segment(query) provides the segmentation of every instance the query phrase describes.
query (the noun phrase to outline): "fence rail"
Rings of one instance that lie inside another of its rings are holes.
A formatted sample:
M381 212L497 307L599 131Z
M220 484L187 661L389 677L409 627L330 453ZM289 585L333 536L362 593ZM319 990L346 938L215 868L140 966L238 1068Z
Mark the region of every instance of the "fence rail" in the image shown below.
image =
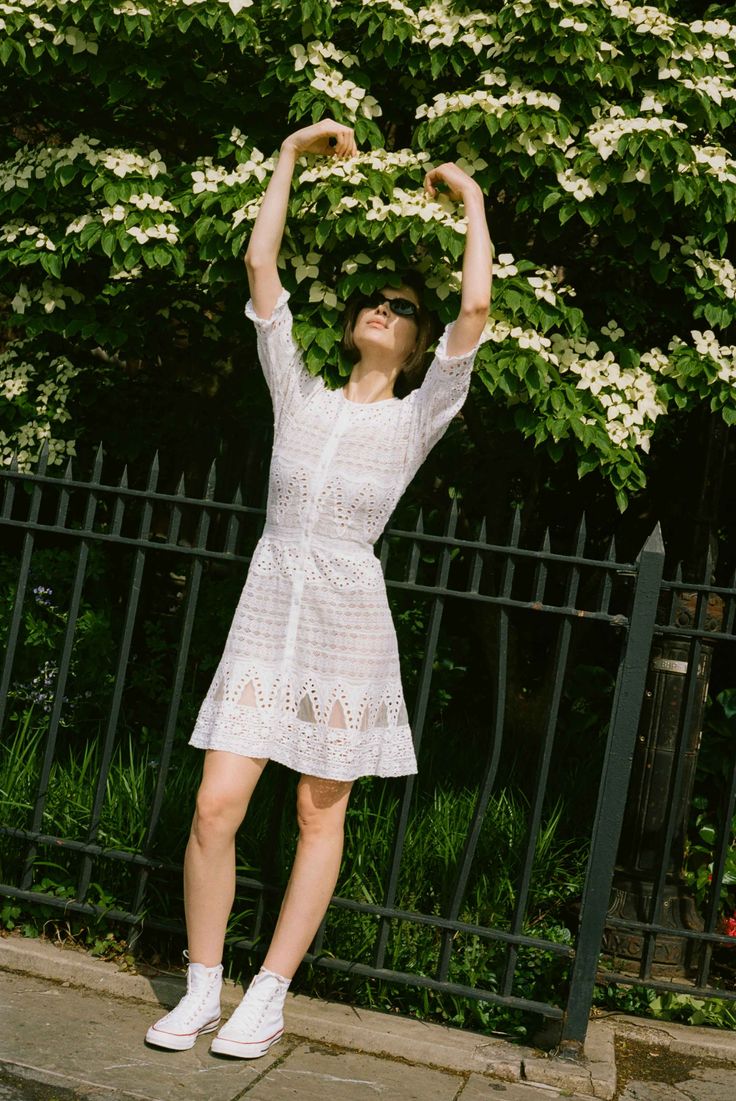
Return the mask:
M424 517L390 523L377 548L394 610L408 600L424 631L408 697L418 762L436 753L436 667L445 642L448 615L481 634L486 679L473 685L472 736L474 803L460 852L436 890L442 904L429 913L401 905L408 832L417 799L417 776L388 783L398 797L379 896L369 900L337 894L306 958L316 966L532 1012L560 1022L563 1041L583 1042L596 981L629 983L732 999L736 993L712 982L713 953L735 943L719 932L722 888L728 877L736 786L736 753L732 747L721 789L710 884L694 929L681 920L671 899L686 908L679 872L683 803L689 805L711 660L734 669L736 579L713 585L711 563L699 584L663 578L666 555L657 529L634 562L618 562L613 544L603 556L588 549L584 522L563 552L546 536L538 549L521 544L518 512L506 543L487 542L485 521L473 536L458 533L459 511L452 501L441 530L426 530ZM127 485L127 473L103 479L105 460L100 447L89 478L48 471L44 455L35 470L2 470L3 499L0 509L4 658L0 680L0 720L6 757L20 752L34 720L42 722L29 767L34 782L26 800L7 801L0 828L0 895L81 914L103 914L132 927L134 939L146 928L184 934L181 916L166 911L166 885L181 874L181 860L162 856L161 822L188 751L186 724L206 688L209 658L198 637L219 579L240 583L264 520L263 506L245 503L240 485L221 500L214 462L200 496L187 491L182 477L174 490L162 487L156 458L142 488ZM607 656L616 685L596 735L598 754L587 779L598 787L573 938L567 943L534 932L535 868L543 825L561 755L570 753L568 685L587 647ZM540 667L524 673L544 700L544 711L522 732L534 749L518 875L507 914L484 922L463 919L470 886L482 871L483 839L513 735L523 727L518 664L527 645L541 653ZM114 758L148 652L166 662L166 706L155 720L156 776L146 807L145 830L129 848L106 844L105 824ZM48 828L59 759L84 752L71 738L79 683L92 677L97 658L106 713L99 723L98 754L85 826L72 837ZM270 906L281 890L273 875L237 875L238 893L253 899L252 915L231 936L231 948L259 952ZM620 846L640 768L667 789L658 812L640 799L639 816L663 812L653 843L644 824L629 866ZM45 608L43 574L53 554L66 554L53 609L53 661L45 690L32 660L43 648L32 611ZM375 923L371 944L359 959L342 958L331 949L331 926L338 914L368 917ZM529 950L566 966L554 996L536 997L527 985L519 992L522 965ZM397 967L396 928L434 931L432 971ZM457 943L475 937L495 959L493 981L466 981ZM695 946L681 982L658 971L658 956L673 943ZM49 857L63 859L74 884L60 895L42 884ZM95 901L96 883L112 865L121 870L115 897ZM96 614L106 624L102 652L79 648ZM636 913L611 910L612 888L638 900ZM636 940L638 953L622 967L617 955L623 934ZM669 765L661 768L663 719L672 727ZM164 621L168 637L151 651L146 636ZM285 769L273 812L275 822L285 795ZM277 871L275 850L263 862ZM607 969L602 967L601 948L610 949ZM649 700L669 701L655 714Z

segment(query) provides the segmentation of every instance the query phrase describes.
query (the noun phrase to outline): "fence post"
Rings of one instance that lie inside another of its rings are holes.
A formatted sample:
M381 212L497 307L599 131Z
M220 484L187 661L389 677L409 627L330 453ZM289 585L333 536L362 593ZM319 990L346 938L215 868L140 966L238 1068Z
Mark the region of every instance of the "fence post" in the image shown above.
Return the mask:
M658 523L640 552L629 625L614 698L580 913L580 921L567 1006L561 1034L561 1046L572 1054L581 1053L587 1030L600 951L609 904L615 863L626 802L635 742L643 699L664 564L664 547Z

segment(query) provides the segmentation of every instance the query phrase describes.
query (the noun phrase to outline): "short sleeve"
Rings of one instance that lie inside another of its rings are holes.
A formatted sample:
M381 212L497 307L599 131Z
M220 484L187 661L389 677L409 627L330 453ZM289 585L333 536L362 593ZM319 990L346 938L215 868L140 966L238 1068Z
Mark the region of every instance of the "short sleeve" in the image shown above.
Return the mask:
M454 325L454 321L447 325L439 340L434 357L419 388L411 393L406 400L411 400L415 410L416 426L416 441L422 460L439 440L464 403L469 390L474 361L482 339L469 352L456 356L449 356L446 349L450 333Z
M249 299L245 307L245 316L254 323L256 329L258 357L272 398L275 422L279 420L281 413L302 395L314 381L306 369L301 350L293 337L293 318L288 304L289 292L283 287L270 317L265 320L256 314L252 299Z

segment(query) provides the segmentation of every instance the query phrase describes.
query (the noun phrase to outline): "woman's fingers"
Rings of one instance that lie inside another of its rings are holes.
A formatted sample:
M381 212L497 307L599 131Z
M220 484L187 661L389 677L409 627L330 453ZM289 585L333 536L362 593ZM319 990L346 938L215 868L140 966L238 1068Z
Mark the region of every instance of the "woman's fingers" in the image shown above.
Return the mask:
M446 185L449 197L453 200L460 200L463 195L463 189L472 184L472 178L453 162L447 162L429 171L426 175L424 187L431 197L437 194L436 183L441 182Z
M432 197L437 194L437 189L434 185L434 182L440 178L438 169L432 169L425 175L424 184L424 190Z
M299 153L312 153L337 158L343 158L357 155L358 151L353 130L333 119L328 118L296 131L286 139Z
M335 144L329 149L333 156L342 158L357 155L357 148L354 137L354 133L352 129L336 123L332 123L332 135L335 139Z

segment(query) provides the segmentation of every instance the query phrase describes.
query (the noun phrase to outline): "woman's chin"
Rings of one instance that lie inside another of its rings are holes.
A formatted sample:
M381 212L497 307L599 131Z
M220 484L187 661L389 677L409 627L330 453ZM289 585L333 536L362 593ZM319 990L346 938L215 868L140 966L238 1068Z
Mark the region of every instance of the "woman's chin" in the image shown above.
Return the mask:
M375 348L379 347L388 351L391 346L390 339L386 331L379 328L373 325L360 334L359 342L354 340L355 344L360 352L365 347Z

